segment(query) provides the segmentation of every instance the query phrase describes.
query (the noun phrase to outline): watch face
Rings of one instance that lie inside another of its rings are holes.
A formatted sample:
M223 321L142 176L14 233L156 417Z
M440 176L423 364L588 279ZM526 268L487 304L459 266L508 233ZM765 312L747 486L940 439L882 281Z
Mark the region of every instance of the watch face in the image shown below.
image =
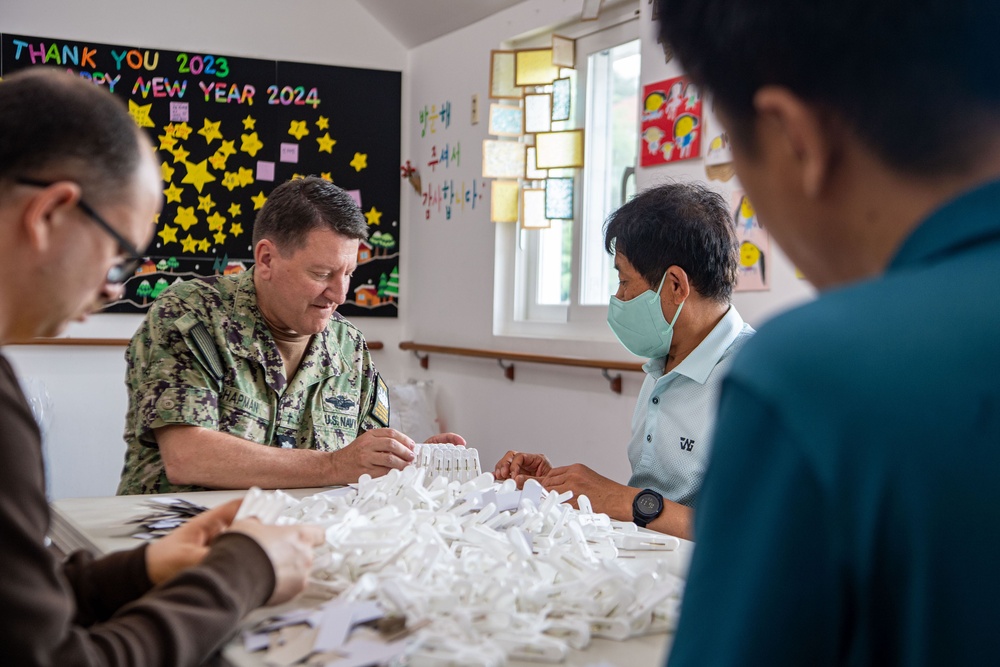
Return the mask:
M644 514L656 514L659 509L659 504L654 496L647 494L642 494L637 500L637 508Z

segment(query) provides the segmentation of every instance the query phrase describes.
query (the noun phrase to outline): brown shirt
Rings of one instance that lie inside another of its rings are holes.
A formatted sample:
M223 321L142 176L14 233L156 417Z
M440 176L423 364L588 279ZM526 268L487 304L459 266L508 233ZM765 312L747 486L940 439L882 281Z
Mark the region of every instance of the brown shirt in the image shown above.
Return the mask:
M88 553L77 552L60 565L43 544L51 520L45 494L40 434L8 361L0 354L0 663L20 666L133 665L199 665L229 638L242 616L265 601L274 589L274 572L266 555L253 539L236 533L219 536L203 563L152 589L145 570L144 547L95 559Z

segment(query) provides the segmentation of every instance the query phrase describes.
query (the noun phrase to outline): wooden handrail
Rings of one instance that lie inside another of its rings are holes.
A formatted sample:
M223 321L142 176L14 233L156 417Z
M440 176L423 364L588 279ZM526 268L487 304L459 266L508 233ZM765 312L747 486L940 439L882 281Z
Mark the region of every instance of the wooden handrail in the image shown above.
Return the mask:
M126 338L74 338L66 337L64 338L36 338L30 341L10 343L10 345L32 345L55 346L119 346L124 347L128 345L131 339ZM384 348L384 344L380 341L367 341L368 348L371 350L380 350Z
M514 362L522 362L601 369L604 377L609 381L611 390L621 394L621 374L611 375L610 370L630 372L643 372L641 363L610 360L600 360L576 357L543 355L515 352L424 344L411 341L404 341L399 344L401 350L412 351L419 360L422 368L427 369L429 364L429 353L436 353L481 358L496 359L502 368L507 379L514 381ZM504 361L511 362L505 365Z

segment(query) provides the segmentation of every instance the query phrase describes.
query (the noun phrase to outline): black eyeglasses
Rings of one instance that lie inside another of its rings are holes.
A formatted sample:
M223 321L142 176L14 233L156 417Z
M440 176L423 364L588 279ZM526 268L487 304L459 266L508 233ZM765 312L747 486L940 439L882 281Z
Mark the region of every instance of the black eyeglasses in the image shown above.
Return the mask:
M76 203L80 209L119 244L120 253L126 257L120 263L110 268L106 277L106 282L114 284L122 284L133 275L143 261L145 255L141 252L118 232L89 205L81 199ZM29 186L45 188L49 187L55 183L25 178L18 178L18 183Z

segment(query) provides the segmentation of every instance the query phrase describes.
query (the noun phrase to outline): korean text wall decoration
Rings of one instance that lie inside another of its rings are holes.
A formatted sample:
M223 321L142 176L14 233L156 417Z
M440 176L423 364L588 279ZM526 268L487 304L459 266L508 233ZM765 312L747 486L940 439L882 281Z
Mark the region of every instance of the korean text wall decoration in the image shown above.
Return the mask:
M313 175L330 180L353 195L369 224L370 239L359 248L358 266L346 302L337 310L348 317L363 315L396 317L398 312L400 113L400 73L227 56L207 50L198 53L18 35L1 34L2 75L30 66L45 65L65 69L123 98L137 124L147 131L157 149L166 200L147 259L127 282L125 296L107 310L141 313L168 285L179 280L234 273L249 269L253 264L252 231L254 217L274 187L291 178Z
M474 172L460 171L462 163L462 143L450 137L452 101L446 100L440 103L424 104L418 112L418 127L420 131L422 158L421 162L422 182L421 203L425 220L450 220L463 213L484 205L486 182L475 178Z

